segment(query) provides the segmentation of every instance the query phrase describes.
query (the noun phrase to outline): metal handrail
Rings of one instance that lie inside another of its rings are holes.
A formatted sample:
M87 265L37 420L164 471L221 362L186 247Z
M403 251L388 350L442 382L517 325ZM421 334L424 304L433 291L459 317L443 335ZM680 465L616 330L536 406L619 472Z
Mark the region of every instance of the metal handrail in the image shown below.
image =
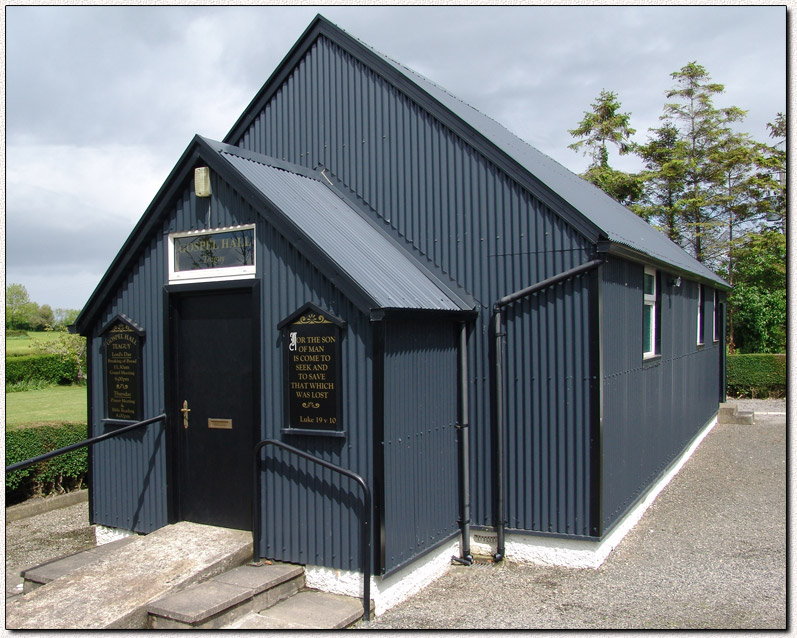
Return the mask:
M369 530L369 524L371 516L371 495L370 490L365 481L360 475L313 456L305 452L279 441L271 439L266 439L257 444L254 451L254 467L255 493L253 531L253 537L254 545L253 554L255 562L261 558L258 554L258 548L262 533L261 526L262 511L261 482L258 472L259 456L263 447L272 445L350 478L359 484L363 491L363 502L362 513L360 517L361 527L361 548L363 581L363 621L370 621L370 589L371 567L371 546Z
M160 421L167 418L165 413L152 418L129 425L114 431L99 435L71 445L10 465L5 468L6 472L22 469L53 457L73 451L77 449L98 443L109 438L111 438L134 429Z

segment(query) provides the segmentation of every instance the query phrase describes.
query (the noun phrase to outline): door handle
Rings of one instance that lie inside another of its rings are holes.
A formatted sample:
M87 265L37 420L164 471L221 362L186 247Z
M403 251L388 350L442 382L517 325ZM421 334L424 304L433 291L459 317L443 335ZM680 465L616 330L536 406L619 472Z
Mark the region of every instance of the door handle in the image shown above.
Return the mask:
M183 400L183 405L180 411L183 415L183 426L186 430L189 424L188 419L188 413L192 410L188 406L187 400Z

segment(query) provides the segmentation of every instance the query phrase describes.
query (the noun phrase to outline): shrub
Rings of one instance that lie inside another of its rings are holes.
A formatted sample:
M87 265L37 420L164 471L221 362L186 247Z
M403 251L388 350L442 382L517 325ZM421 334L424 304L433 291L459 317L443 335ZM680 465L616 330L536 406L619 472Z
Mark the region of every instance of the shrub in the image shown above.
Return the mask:
M728 394L736 396L749 396L755 398L784 396L786 391L786 354L735 354L727 356L727 386Z
M6 384L13 384L28 381L40 381L55 384L68 384L78 377L77 362L56 354L47 355L28 355L9 358L6 361Z
M53 493L58 493L81 487L87 473L88 465L88 448L82 448L41 462L27 468L6 473L6 500L7 504L24 500L32 496ZM83 440L87 438L87 425L83 423L65 423L54 425L45 425L6 432L6 464L9 465L29 459Z
M6 394L31 391L42 390L53 387L52 383L39 379L26 379L21 381L17 381L12 383L7 383L5 388Z

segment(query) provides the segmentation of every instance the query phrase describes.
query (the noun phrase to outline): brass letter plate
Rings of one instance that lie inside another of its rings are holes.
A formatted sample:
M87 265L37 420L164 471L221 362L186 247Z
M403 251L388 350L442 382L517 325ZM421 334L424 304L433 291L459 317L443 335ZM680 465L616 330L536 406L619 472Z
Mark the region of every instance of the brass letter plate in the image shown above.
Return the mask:
M232 419L220 419L208 418L208 428L219 429L232 429Z

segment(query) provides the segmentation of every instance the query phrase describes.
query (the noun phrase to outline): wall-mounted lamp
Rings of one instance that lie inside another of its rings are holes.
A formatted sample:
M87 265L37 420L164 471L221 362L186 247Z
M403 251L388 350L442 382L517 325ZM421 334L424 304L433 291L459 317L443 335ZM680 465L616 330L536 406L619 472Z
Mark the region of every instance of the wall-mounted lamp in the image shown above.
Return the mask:
M677 288L681 286L682 280L682 279L679 275L678 277L674 277L670 278L668 282L670 286L675 287Z
M195 187L195 195L198 197L209 197L211 194L210 171L209 167L199 167L195 169L194 175Z

